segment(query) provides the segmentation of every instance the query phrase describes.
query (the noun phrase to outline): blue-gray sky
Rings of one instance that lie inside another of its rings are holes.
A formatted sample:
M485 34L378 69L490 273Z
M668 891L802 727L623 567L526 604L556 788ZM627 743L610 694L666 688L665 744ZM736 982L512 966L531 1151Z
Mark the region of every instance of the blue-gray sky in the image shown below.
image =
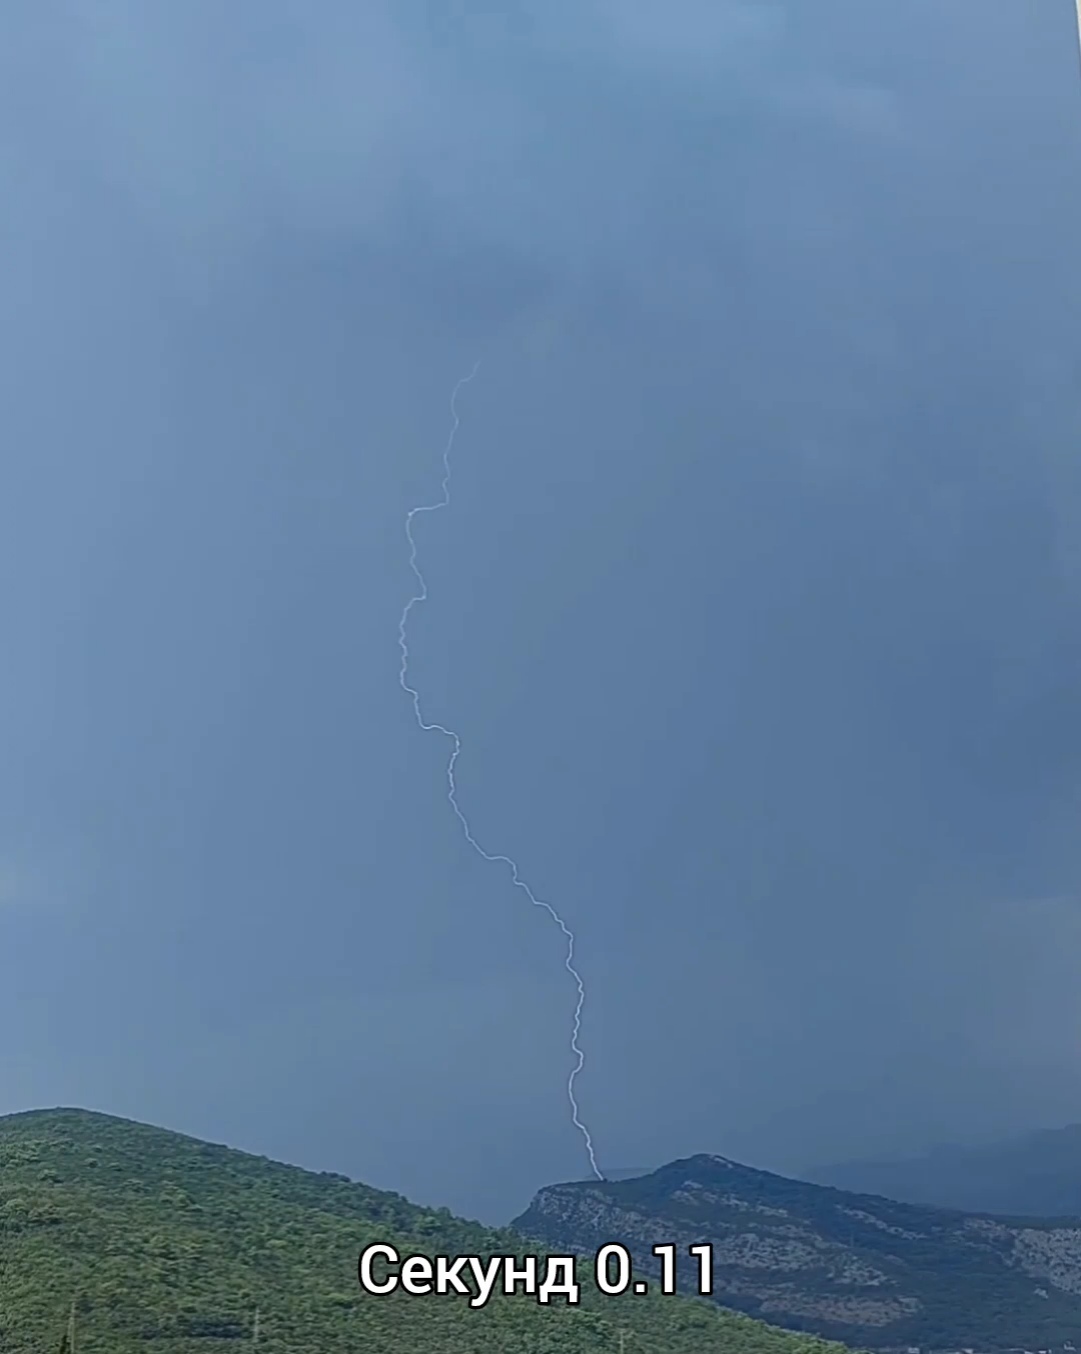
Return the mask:
M7 5L0 22L3 453L0 466L0 1028L0 1111L71 1102L148 1120L502 1220L585 1163L564 1102L572 992L557 931L465 846L443 797L446 746L417 729L397 681L396 621L410 590L402 518L437 492L452 384L483 359L461 399L453 509L417 524L432 599L412 617L413 670L429 715L462 731L461 796L484 845L510 854L575 927L588 993L580 1099L603 1163L625 1167L711 1150L779 1169L1081 1116L1081 615L1080 84L1071 1L857 0L443 0L148 4L138 0Z

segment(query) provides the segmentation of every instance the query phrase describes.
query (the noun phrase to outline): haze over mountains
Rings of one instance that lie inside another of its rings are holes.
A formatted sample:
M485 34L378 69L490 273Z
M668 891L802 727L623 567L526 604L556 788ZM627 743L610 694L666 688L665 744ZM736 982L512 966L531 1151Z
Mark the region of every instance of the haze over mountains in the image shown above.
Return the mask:
M966 1210L1037 1216L1081 1215L1081 1124L1071 1124L1059 1129L1039 1130L998 1143L976 1146L944 1145L917 1156L902 1159L856 1161L809 1169L805 1174L810 1180L848 1190L881 1194L894 1199Z
M864 1158L805 1166L793 1174L809 1182L900 1201L962 1211L1038 1217L1081 1216L1081 1122L1054 1128L1040 1128L996 1141L976 1143L944 1143L911 1155ZM650 1175L656 1166L604 1168L606 1181L620 1181Z

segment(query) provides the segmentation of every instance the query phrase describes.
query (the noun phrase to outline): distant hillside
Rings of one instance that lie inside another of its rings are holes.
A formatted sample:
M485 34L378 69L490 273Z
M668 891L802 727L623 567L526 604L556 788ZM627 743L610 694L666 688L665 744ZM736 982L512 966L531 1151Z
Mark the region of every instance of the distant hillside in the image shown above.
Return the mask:
M1058 1346L1070 1339L1081 1349L1081 1222L1013 1221L920 1207L791 1180L716 1157L698 1156L667 1165L644 1179L559 1185L542 1190L513 1226L552 1249L586 1253L611 1240L624 1243L645 1273L659 1272L649 1253L656 1242L674 1242L685 1256L688 1244L713 1243L715 1300L779 1324L876 1349L902 1348L998 1350ZM682 1274L693 1283L695 1267L684 1261Z
M402 1255L528 1253L533 1248L509 1231L493 1231L330 1174L319 1175L151 1127L79 1110L55 1110L0 1118L0 1349L5 1354L57 1354L74 1299L78 1354L222 1354L251 1347L254 1314L260 1312L258 1354L618 1354L763 1354L825 1354L826 1348L699 1302L656 1296L624 1300L583 1293L584 1307L540 1306L532 1296L499 1297L474 1310L464 1297L365 1296L357 1281L358 1253L376 1240L394 1244Z
M973 1147L943 1147L908 1160L855 1162L815 1169L807 1174L814 1181L846 1189L880 1194L907 1201L961 1209L1021 1215L1081 1217L1081 1125L1071 1125L1061 1129L1031 1133L993 1146Z

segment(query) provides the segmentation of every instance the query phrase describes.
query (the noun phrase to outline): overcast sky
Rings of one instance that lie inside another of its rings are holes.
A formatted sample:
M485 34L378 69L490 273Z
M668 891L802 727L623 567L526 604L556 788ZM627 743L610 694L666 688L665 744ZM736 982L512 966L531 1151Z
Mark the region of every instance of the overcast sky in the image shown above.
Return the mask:
M0 1112L72 1103L166 1125L502 1222L538 1187L588 1169L564 1096L573 990L557 928L466 846L444 798L445 740L418 730L398 682L397 619L411 589L402 519L411 505L437 499L452 385L483 360L461 397L452 510L417 521L430 601L411 616L412 670L428 715L461 731L460 796L486 849L509 854L574 928L587 989L579 1099L603 1165L627 1168L709 1150L778 1170L1081 1119L1081 338L1081 84L1070 0L754 0L191 0L179 6L136 0L14 1L0 16L0 374L4 428L0 474Z

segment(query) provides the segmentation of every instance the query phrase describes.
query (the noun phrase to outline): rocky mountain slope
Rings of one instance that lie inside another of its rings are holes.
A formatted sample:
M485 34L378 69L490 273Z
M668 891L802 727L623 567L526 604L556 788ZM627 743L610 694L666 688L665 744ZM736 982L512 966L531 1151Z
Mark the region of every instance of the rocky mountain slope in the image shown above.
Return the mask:
M1059 1346L1070 1339L1081 1349L1081 1220L1016 1220L932 1209L801 1182L745 1167L718 1156L698 1156L669 1164L643 1179L559 1185L543 1189L512 1226L551 1249L586 1254L613 1240L627 1245L643 1273L660 1274L660 1262L650 1255L655 1243L674 1243L685 1258L689 1244L713 1244L713 1300L781 1325L876 1349L902 1348L999 1350ZM684 1258L679 1272L688 1291L694 1291L696 1267Z
M956 1146L940 1147L922 1155L894 1161L861 1161L819 1168L807 1173L808 1178L818 1183L930 1205L964 1210L1035 1216L1081 1215L1081 1125L1070 1125L1061 1129L1039 1131L996 1144L973 1147Z
M358 1255L373 1242L388 1242L405 1255L525 1255L536 1249L509 1231L495 1231L340 1177L310 1172L139 1124L73 1109L0 1117L0 1350L5 1354L70 1354L65 1334L73 1314L78 1354L219 1354L253 1348L258 1315L258 1354L621 1354L828 1354L828 1347L682 1297L607 1298L585 1287L582 1306L539 1305L534 1296L499 1294L477 1309L463 1296L362 1293L358 1280Z

